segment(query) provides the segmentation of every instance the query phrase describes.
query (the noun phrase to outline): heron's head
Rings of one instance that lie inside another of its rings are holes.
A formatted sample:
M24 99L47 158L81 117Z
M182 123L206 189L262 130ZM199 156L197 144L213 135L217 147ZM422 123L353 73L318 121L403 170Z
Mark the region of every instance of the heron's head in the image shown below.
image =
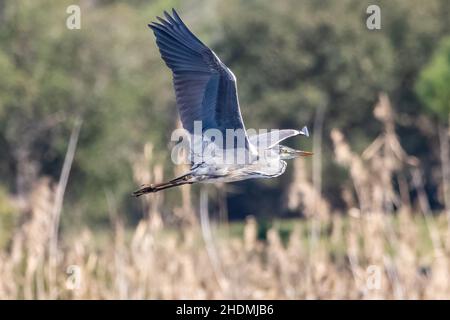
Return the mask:
M299 150L294 149L286 146L280 145L278 146L279 150L279 155L281 160L286 160L295 158L303 156L310 156L314 154L311 152Z

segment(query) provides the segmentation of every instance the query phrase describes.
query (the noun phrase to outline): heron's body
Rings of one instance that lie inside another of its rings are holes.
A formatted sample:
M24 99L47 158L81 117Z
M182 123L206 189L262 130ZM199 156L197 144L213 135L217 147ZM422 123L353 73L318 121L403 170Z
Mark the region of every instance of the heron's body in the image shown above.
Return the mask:
M226 164L207 164L205 163L193 168L190 173L196 182L212 183L219 182L232 182L254 178L271 178L276 177L284 173L287 164L284 160L272 159L274 160L263 161L257 160L249 164L236 164L232 165Z
M202 123L202 136L209 130L217 130L224 138L230 129L240 133L242 145L226 149L218 146L216 142L201 139L202 145L201 153L213 150L214 155L193 160L191 170L185 174L166 183L147 185L134 192L135 196L158 191L180 185L200 182L204 183L231 182L255 178L269 178L276 177L284 173L287 165L284 160L300 156L312 155L312 153L289 148L278 144L283 140L296 135L309 135L305 126L302 130L290 129L248 136L241 116L237 92L236 78L229 68L218 58L216 54L199 40L186 26L174 10L171 15L165 12L165 20L158 17L159 23L155 22L148 25L153 30L162 58L173 73L173 80L177 103L183 126L192 136L196 120ZM238 161L240 155L230 157L234 161L227 161L222 155L223 151L234 153L242 149L245 160Z

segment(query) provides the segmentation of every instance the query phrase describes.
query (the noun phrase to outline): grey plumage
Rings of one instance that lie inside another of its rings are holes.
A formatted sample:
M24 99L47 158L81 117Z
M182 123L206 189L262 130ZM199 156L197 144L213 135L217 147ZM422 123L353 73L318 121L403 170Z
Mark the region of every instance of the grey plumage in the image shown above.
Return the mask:
M193 121L202 121L204 130L214 128L224 131L227 129L244 129L244 125L240 111L237 93L236 78L229 68L221 61L214 52L205 45L193 34L188 29L175 10L172 10L173 16L165 12L166 19L158 18L161 23L154 22L149 24L156 37L156 42L158 46L163 60L172 71L177 104L182 122L185 129L193 133Z
M133 196L138 196L185 184L190 184L198 182L208 183L215 182L230 182L253 178L269 178L278 176L284 172L286 167L286 160L301 156L309 156L311 152L296 150L278 144L283 140L298 135L309 136L306 126L302 130L289 129L279 130L248 137L246 133L240 110L237 91L236 78L232 72L217 56L213 51L204 44L188 29L174 9L171 14L164 12L165 19L157 17L159 22L153 22L148 25L154 32L161 57L172 71L177 105L183 126L192 136L194 132L194 121L202 121L202 133L210 129L219 130L225 139L228 129L242 132L246 157L246 161L229 163L219 156L223 150L224 144L219 149L217 142L207 141L208 150L212 149L214 156L193 163L190 171L185 174L166 183L147 185L134 192Z

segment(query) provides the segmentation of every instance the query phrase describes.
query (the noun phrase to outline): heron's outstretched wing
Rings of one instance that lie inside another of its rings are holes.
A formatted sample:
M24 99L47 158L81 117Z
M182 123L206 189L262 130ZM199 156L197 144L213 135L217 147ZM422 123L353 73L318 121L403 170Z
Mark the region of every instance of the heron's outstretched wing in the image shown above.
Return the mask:
M179 112L184 128L192 134L194 129L194 121L202 121L203 131L212 128L219 129L223 133L228 129L241 129L245 131L238 100L236 83L236 79L232 72L222 63L215 53L200 41L186 26L174 9L171 15L164 11L165 19L158 18L159 22L153 22L149 24L156 37L156 41L163 59L173 73L173 80Z
M277 145L282 141L288 138L298 135L303 135L307 137L310 135L306 126L299 130L291 129L273 130L258 135L254 135L249 137L249 142L253 145L259 149L263 148L264 149L268 149L272 148Z

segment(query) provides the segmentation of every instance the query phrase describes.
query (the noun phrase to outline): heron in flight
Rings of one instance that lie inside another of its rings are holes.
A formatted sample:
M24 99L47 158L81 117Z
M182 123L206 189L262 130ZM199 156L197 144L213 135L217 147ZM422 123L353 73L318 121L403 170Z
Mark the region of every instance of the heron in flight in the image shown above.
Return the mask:
M240 110L237 92L236 78L230 69L219 59L215 53L198 39L187 27L173 8L172 15L164 11L165 19L158 17L159 22L153 22L148 25L153 32L162 58L173 74L173 81L178 109L183 126L193 138L195 146L200 145L200 156L191 150L191 169L186 174L164 183L144 185L132 194L136 197L181 185L197 183L231 182L254 178L272 178L283 174L287 165L285 160L303 156L311 156L312 152L297 150L279 144L285 139L298 135L309 136L306 126L299 130L292 129L276 130L250 135L245 130ZM231 139L226 139L230 130L236 133ZM196 133L195 123L201 123L201 130ZM230 150L233 154L225 161L224 153L228 155ZM212 130L216 139L206 133ZM226 140L227 146L222 145ZM222 134L222 138L216 137Z

